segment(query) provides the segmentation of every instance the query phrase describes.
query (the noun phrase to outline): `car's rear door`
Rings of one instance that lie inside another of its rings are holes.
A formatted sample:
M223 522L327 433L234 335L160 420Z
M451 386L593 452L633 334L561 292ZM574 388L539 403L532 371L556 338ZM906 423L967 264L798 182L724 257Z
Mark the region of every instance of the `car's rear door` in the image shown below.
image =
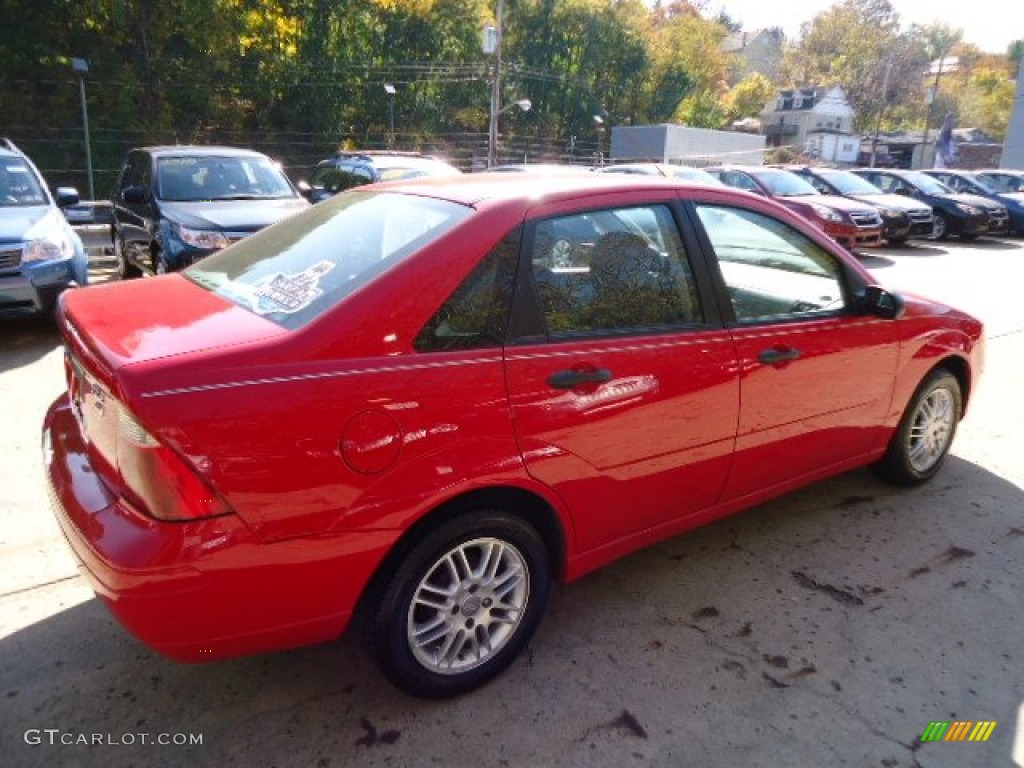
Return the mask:
M785 221L761 212L709 202L694 205L706 236L711 269L719 274L724 292L721 303L729 305L734 318L727 324L737 350L741 399L735 461L722 501L732 501L852 462L876 448L885 435L881 424L888 409L898 361L898 346L892 322L854 311L856 286L841 259Z
M584 211L569 206L535 209L530 213L519 283L522 290L513 324L516 337L506 349L507 380L517 438L528 472L558 493L573 514L578 551L584 552L674 522L714 505L729 471L739 408L739 395L733 343L706 299L707 276L700 261L694 262L678 227L680 207L672 190L659 190L640 197L623 194L608 196Z

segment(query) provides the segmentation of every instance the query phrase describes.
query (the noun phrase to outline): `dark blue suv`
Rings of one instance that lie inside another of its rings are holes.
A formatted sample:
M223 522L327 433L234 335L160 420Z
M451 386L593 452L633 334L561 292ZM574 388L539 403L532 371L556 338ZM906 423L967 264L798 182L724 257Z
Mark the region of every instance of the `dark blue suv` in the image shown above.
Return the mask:
M110 234L120 277L124 279L145 273L156 274L180 270L194 262L309 206L276 163L262 153L234 147L176 145L139 148L129 152L116 183L112 199L113 221Z
M26 155L7 139L0 139L0 313L30 314L51 312L60 293L70 287L87 284L88 259L79 236L75 233L62 213L61 208L79 203L78 192L72 188L58 188L55 196L51 196L41 175Z

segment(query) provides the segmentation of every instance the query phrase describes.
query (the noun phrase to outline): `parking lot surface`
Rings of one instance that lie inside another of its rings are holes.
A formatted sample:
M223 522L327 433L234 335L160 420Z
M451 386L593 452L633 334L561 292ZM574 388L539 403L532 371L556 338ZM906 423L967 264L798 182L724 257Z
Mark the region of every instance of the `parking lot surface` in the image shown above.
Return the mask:
M325 646L208 665L186 666L163 660L134 641L112 619L77 573L48 506L39 455L39 427L46 407L64 385L59 337L46 321L4 321L0 327L0 398L7 404L0 436L3 494L0 515L0 763L6 766L627 766L1024 766L1024 599L1024 400L1019 393L1024 374L1024 241L1007 239L868 250L862 259L884 284L945 300L983 318L988 328L988 367L943 473L923 489L901 490L880 483L867 471L852 472L641 552L556 592L547 617L526 653L497 682L457 700L431 703L408 698L389 687L353 636ZM996 722L987 742L920 742L933 721ZM99 264L95 275L109 276L109 264Z

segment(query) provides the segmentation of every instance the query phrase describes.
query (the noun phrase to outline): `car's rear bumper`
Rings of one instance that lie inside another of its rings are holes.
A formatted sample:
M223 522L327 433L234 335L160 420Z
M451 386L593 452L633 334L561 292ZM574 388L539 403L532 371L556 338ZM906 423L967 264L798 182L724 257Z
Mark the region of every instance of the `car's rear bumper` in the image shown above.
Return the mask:
M43 428L43 453L52 507L83 574L116 617L132 634L160 653L180 661L203 661L292 647L334 639L344 631L362 589L392 538L375 531L268 543L258 540L237 516L231 515L187 523L158 521L139 512L114 493L92 469L85 444L66 395L50 406Z

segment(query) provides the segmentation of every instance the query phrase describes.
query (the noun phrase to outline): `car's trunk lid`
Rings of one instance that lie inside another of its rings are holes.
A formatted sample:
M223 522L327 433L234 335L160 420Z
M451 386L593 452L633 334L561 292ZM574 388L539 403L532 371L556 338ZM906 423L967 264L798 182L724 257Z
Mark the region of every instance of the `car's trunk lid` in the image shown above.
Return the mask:
M117 439L124 408L133 408L119 371L136 364L185 355L215 354L221 349L264 340L289 333L270 321L241 308L197 286L179 274L159 278L89 287L65 293L59 318L66 348L66 371L69 399L89 449L90 458L105 481L116 488L120 483L117 462Z

